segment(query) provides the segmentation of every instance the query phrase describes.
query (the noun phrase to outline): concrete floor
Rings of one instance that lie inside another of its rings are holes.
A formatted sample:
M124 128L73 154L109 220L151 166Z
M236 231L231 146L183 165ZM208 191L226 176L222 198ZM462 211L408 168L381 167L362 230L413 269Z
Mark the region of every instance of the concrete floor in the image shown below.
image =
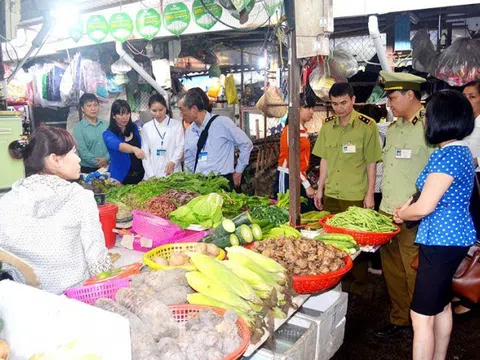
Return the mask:
M411 359L412 339L414 335L410 332L405 332L397 338L389 340L380 340L373 335L373 329L388 323L388 317L390 306L389 298L383 276L368 275L371 285L370 299L356 295L350 295L348 308L345 339L343 345L331 360L406 360ZM466 316L455 317L450 345L447 360L480 360L480 310Z

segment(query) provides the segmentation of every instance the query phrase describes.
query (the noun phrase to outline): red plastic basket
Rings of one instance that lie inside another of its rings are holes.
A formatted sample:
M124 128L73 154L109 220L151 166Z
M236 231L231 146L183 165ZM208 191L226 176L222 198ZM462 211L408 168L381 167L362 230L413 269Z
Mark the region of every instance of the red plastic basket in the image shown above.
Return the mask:
M203 310L211 310L215 312L219 315L223 315L226 311L226 310L214 307L198 305L170 305L169 307L175 320L180 323L183 323L196 316ZM250 331L247 325L243 319L239 318L237 320L237 326L238 334L241 339L241 343L238 348L223 359L224 360L235 360L240 358L246 350L250 343Z
M307 294L314 293L330 289L339 283L343 276L352 268L353 264L351 257L347 255L345 259L345 266L341 269L337 271L324 274L303 276L297 275L293 275L293 287L295 292L299 294Z
M331 226L326 223L328 219L329 219L336 215L330 215L325 217L319 221L319 224L323 226L325 232L330 233L339 233L351 235L359 245L365 245L374 246L387 244L391 239L400 233L400 228L396 225L397 230L393 232L387 233L368 232L364 231L353 230Z
M114 299L116 294L119 289L129 287L130 279L128 278L121 279L113 280L98 284L85 286L81 287L68 289L63 292L67 297L81 301L85 303L93 305L97 300L101 298L105 298Z
M176 240L185 236L185 232L183 231L176 225L170 221L157 216L150 213L138 210L135 210L131 212L133 217L132 228L133 232L147 238L152 240L153 243L152 248L153 248L176 241Z

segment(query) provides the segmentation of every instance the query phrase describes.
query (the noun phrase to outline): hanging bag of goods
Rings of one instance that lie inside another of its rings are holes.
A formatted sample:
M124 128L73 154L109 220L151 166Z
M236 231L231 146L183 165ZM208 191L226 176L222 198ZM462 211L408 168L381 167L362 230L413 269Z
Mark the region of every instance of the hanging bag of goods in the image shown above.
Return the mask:
M281 118L287 113L288 107L280 91L277 87L269 87L266 91L261 97L256 104L256 108L266 114L268 117Z
M436 73L436 77L446 82L452 86L462 86L479 78L480 76L480 40L465 38L459 38L440 55L438 61L438 67Z

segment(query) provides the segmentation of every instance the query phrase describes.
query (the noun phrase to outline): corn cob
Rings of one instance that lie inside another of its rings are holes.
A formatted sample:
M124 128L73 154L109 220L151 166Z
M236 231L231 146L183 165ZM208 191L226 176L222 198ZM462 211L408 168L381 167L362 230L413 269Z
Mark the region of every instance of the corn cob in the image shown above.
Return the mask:
M233 247L226 248L229 259L231 253L239 253L243 255L248 257L264 269L272 273L281 273L286 274L286 269L274 260L267 257L258 253L252 251L240 246L235 246Z
M260 298L265 299L270 297L273 287L268 285L265 281L260 275L241 264L230 260L226 260L221 263L228 268L253 288L259 296Z
M237 275L219 261L209 256L198 253L190 253L190 258L194 266L203 274L211 279L220 283L227 287L234 293L244 299L253 303L261 305L262 301L251 287Z
M244 300L234 293L232 292L222 284L215 281L211 279L205 275L197 271L193 271L185 274L185 275L190 286L196 291L214 299L240 309L248 313L252 313L253 311L249 304Z

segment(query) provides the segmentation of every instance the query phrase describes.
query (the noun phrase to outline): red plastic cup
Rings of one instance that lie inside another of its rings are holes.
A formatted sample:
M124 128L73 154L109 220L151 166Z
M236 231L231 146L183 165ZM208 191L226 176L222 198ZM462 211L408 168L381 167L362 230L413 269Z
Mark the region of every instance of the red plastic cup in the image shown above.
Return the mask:
M109 249L115 246L116 237L116 233L113 232L113 230L116 226L116 217L118 210L118 206L108 203L104 203L106 205L98 206L100 218L100 221L102 225L102 229L104 234L106 247Z

